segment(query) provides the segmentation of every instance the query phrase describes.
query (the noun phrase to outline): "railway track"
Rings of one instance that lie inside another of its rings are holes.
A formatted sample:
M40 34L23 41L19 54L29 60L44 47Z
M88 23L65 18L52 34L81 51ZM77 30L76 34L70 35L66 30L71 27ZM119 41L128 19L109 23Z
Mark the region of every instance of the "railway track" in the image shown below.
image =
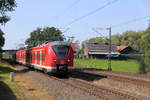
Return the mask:
M80 85L74 84L74 83L69 81L65 79L66 80L62 79L52 76L48 76L51 78L62 82L69 85L79 89L86 92L99 97L102 99L107 100L116 100L111 97L105 94L99 93L96 92L87 88Z
M128 99L133 100L141 100L143 99L139 98L126 94L123 93L118 91L106 88L102 86L100 86L87 82L83 81L73 78L70 79L76 82L80 82L78 83L82 84L86 85L85 84L89 86L96 91L102 91L100 92L104 91L102 92L109 94L107 95L113 96L111 97L115 100L124 100ZM98 89L100 90L97 90Z
M123 82L127 82L132 83L138 85L146 86L150 86L150 78L147 78L150 76L144 75L140 76L139 74L134 75L129 73L128 75L128 73L113 71L107 71L101 70L103 71L93 70L95 71L91 70L87 70L87 67L86 69L82 68L80 68L82 69L78 68L74 71L77 72L84 72L97 75L104 76L111 79Z
M119 75L117 74L122 75L123 75L127 77L132 77L137 78L141 79L139 78L143 79L148 80L150 81L150 75L144 74L140 74L125 72L114 71L110 71L103 69L99 69L91 68L87 68L75 67L76 69L76 71L84 71L85 70L99 72L97 71L108 73Z
M106 88L102 86L100 86L84 81L70 77L67 79L63 79L53 76L46 75L49 77L56 80L63 82L65 84L67 84L74 87L86 92L90 93L91 94L99 97L105 100L143 100L143 99L130 95L114 90Z
M104 76L106 76L108 78L119 81L123 82L127 82L132 83L138 85L146 86L150 86L150 81L147 81L139 79L129 77L125 77L120 75L115 75L110 73L108 74L109 73L99 72L95 72L87 71L83 71L91 74L99 75Z
M127 72L121 72L115 71L111 71L111 73L116 74L120 74L130 76L137 78L139 78L146 79L150 81L150 75L140 74L135 74ZM105 70L105 72L106 72L106 71Z

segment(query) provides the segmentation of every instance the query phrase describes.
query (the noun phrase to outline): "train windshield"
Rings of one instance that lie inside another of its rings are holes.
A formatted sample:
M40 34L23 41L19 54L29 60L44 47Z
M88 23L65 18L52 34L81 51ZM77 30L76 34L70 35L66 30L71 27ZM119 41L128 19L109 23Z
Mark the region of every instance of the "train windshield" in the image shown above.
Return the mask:
M52 47L52 48L54 51L56 55L59 59L65 59L67 55L69 50L69 46L59 45L55 45L53 46Z

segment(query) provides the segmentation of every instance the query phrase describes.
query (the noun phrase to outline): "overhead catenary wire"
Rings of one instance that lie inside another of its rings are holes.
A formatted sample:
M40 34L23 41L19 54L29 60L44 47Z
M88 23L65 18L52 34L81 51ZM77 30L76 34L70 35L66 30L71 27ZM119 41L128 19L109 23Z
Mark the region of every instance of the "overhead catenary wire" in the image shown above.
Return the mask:
M82 0L77 0L75 1L68 7L66 12L71 9L81 1Z
M56 18L56 23L57 23L60 17L62 18L64 16L70 11L72 11L70 10L82 0L76 0L72 3L70 4L72 5L70 5L64 10L60 12L61 14L61 16L59 15L57 14L55 18Z
M66 15L64 14L66 14L70 11L72 11L70 10L82 0L76 0L72 3L70 3L72 4L68 6L65 10L61 11L62 12L61 17L64 16ZM59 15L59 17L60 17L60 16Z
M145 16L143 17L138 18L130 20L129 20L125 22L120 23L115 25L112 25L111 28L121 27L121 26L132 23L133 22L134 22L148 18L150 18L150 16ZM102 29L100 30L105 29L107 28L105 28L94 28L97 29Z
M103 35L94 28L92 28L93 31L97 33L103 38L105 38Z
M150 18L150 14L149 16L146 16L134 19L130 20L129 20L125 22L119 23L121 24L112 25L112 28L120 27L124 25L129 24L133 22L134 22L148 18Z
M82 16L75 19L69 23L64 26L66 27L73 24L74 23L78 21L91 15L97 12L110 5L111 4L112 4L118 1L119 0L115 0L111 1L100 7Z

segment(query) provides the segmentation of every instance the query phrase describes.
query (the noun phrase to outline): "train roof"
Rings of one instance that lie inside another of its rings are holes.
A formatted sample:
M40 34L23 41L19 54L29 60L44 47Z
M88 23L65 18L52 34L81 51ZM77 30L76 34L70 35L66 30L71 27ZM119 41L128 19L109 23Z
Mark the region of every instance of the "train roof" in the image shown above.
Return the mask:
M70 42L60 41L52 41L54 42L49 42L52 46L57 45L62 45L71 46L71 43Z

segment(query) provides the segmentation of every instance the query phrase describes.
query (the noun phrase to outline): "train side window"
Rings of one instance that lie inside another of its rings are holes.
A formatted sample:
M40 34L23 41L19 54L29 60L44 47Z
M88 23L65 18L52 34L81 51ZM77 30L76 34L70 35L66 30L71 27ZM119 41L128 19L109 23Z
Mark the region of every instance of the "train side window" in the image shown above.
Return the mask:
M37 55L37 59L39 62L40 58L40 55L38 53Z

